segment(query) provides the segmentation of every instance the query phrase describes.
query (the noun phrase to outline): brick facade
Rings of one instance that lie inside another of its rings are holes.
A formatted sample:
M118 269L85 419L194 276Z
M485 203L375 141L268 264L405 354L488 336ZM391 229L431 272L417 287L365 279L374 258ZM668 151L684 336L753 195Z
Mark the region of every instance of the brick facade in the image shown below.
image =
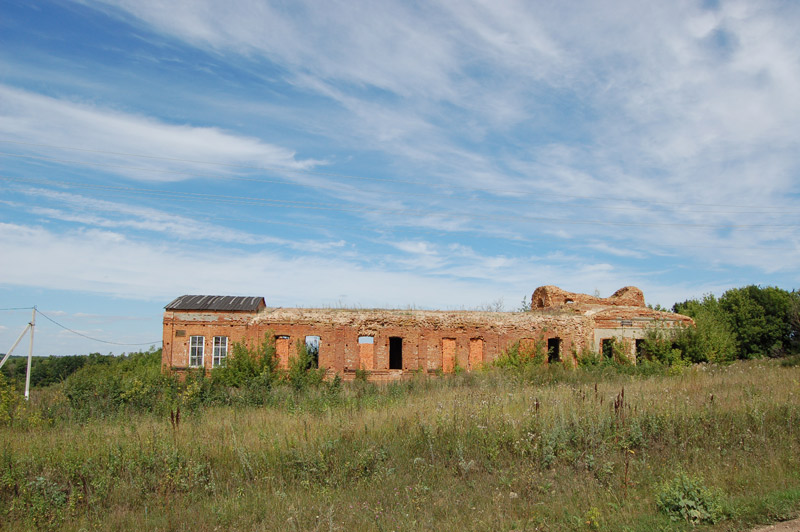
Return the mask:
M260 343L267 334L274 338L280 368L287 368L290 357L295 356L298 342L304 343L307 337L319 337L319 367L351 379L358 368L368 370L372 380L392 380L417 372L453 372L458 367L469 371L493 361L507 348L517 342L524 346L538 344L557 349L558 359L567 364L577 365L577 357L588 351L601 352L604 340L618 339L632 361L636 359L636 340L643 339L647 328L654 327L670 328L693 323L687 316L651 310L646 307L640 290L629 286L606 299L566 292L555 287L540 287L532 296L532 311L518 312L273 308L261 305L249 311L172 309L168 306L164 314L162 365L165 371L182 371L194 365L212 369L215 341L221 346L225 337L228 353L233 342Z

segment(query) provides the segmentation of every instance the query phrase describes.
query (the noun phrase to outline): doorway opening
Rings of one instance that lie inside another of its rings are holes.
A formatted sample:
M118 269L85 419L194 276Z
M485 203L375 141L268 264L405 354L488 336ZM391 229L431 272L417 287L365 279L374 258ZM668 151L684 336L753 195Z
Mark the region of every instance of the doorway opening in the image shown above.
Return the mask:
M561 339L557 337L553 338L549 338L547 342L548 362L560 362L560 351Z
M403 369L402 346L402 337L389 337L389 369Z
M601 347L601 351L604 358L610 359L614 359L614 338L607 338L602 340Z
M643 357L648 360L651 360L650 354L646 352L645 348L646 342L644 339L635 339L635 347L637 359Z

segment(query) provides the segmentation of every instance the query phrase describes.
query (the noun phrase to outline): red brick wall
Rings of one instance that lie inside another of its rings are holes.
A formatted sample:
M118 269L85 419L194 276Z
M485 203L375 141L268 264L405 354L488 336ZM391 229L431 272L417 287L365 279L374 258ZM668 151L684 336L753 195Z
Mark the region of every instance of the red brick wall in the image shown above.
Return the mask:
M642 334L643 326L662 320L690 324L691 320L682 316L656 312L646 308L613 307L586 315L577 308L569 311L513 313L358 310L304 309L271 309L256 313L167 311L164 315L162 363L165 369L181 370L188 367L190 337L196 335L205 337L205 368L211 369L214 336L229 337L229 355L233 343L243 341L255 346L267 336L276 337L276 348L280 367L286 369L292 356L296 356L297 342L304 343L306 336L319 336L319 366L351 378L359 367L369 370L375 380L397 378L418 370L452 372L456 365L468 370L490 363L515 342L541 341L546 348L548 338L559 338L561 342L560 359L576 364L574 354L586 349L596 349L596 331L633 339ZM389 370L389 337L402 337L402 370ZM374 344L359 344L359 336L372 336Z

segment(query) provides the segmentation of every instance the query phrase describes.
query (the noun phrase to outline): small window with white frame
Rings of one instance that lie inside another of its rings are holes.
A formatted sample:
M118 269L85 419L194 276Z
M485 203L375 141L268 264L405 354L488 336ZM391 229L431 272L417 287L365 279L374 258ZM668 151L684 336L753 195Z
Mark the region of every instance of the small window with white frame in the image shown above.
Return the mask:
M225 365L228 349L228 337L222 336L214 336L212 367L220 367Z
M190 336L190 346L189 367L200 367L204 366L204 336Z

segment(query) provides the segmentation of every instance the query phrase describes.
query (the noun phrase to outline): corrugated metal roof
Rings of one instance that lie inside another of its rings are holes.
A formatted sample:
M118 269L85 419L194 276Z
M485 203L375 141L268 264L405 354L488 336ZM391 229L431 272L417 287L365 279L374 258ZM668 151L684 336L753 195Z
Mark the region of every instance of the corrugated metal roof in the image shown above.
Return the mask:
M263 297L248 296L219 296L197 295L184 295L175 299L164 308L167 310L200 310L223 311L257 311L261 306L265 306L265 302Z

